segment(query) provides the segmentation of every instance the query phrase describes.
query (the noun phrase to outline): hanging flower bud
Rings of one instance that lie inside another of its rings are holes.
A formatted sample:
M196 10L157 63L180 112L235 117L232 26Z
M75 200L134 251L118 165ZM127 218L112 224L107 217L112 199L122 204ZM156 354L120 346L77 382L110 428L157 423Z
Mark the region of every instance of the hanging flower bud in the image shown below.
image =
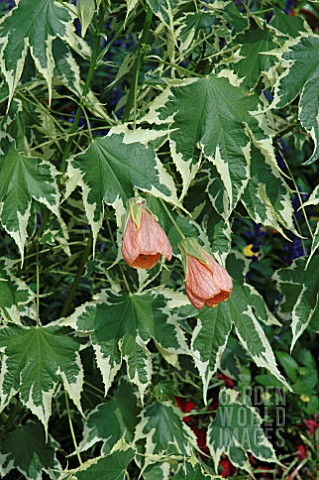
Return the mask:
M151 212L149 211L145 200L139 197L128 200L128 216L123 238L122 249L122 254L124 259L128 265L134 268L152 269L159 261L162 254L169 260L171 260L172 254L172 248L165 233Z
M192 238L183 239L179 244L179 249L181 250L185 277L185 287L186 293L190 301L195 308L200 309L205 305L209 307L215 307L221 302L229 298L232 288L232 281L227 271L212 258L204 249L200 247L196 239Z

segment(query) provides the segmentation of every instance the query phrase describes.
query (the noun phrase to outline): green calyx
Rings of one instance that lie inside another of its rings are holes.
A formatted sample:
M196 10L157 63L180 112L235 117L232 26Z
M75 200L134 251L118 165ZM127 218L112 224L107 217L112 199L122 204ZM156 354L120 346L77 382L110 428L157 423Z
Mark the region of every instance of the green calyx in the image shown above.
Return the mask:
M188 276L188 265L187 256L191 256L199 260L205 264L209 266L208 262L203 253L204 251L202 247L201 247L196 239L191 237L184 239L179 242L178 247L181 252L182 258L182 262L185 274L185 281Z
M145 200L141 197L135 197L130 199L129 199L127 203L127 207L128 211L126 224L130 216L137 227L139 229L143 208L147 208L147 204Z

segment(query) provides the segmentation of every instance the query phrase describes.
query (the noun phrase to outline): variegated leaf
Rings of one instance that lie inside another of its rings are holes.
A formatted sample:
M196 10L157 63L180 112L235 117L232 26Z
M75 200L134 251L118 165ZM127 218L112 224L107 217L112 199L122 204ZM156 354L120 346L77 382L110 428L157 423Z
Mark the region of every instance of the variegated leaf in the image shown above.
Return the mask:
M6 231L13 237L20 251L21 256L23 261L24 253L24 248L27 236L27 227L30 215L32 201L35 200L43 204L50 210L60 219L59 208L60 198L56 181L56 177L57 173L54 167L48 162L35 157L29 157L18 151L16 147L16 143L12 138L7 135L0 134L0 175L2 180L0 184L0 216L1 222Z
M79 343L59 327L53 326L27 328L12 324L0 329L0 352L2 352L2 363L0 375L0 410L6 406L14 395L18 392L21 400L43 424L47 432L48 423L51 413L51 402L58 383L62 382L66 391L77 407L81 410L80 399L83 380L82 366L79 354Z
M10 270L9 265L6 264L6 259L0 259L0 307L1 317L6 321L11 321L15 323L20 323L20 316L26 314L32 318L33 316L33 307L32 303L34 299L34 294L30 288L21 280L14 276Z
M273 16L269 25L270 30L274 30L276 35L289 37L296 38L301 33L306 31L310 31L309 25L307 23L302 17L289 15L281 11L278 7L274 6L273 9Z
M228 310L228 314L233 321L235 326L236 332L241 343L255 362L257 366L266 368L288 388L291 389L278 369L273 351L260 322L260 320L267 324L277 323L268 309L260 294L252 287L244 283L243 275L246 267L244 258L237 254L228 255L227 262L227 269L233 279L234 285L230 298L225 304L224 308Z
M319 63L317 53L319 46L319 39L317 35L306 34L296 39L287 41L283 47L276 53L280 61L286 68L284 72L279 78L275 90L275 95L273 103L274 107L281 108L290 103L300 94L299 109L299 118L302 125L311 136L314 142L314 150L312 155L304 164L310 164L317 160L319 156L319 148L318 144L319 138L318 116L319 102L319 89L318 85L319 73Z
M1 441L0 452L0 474L2 478L6 475L9 479L9 474L14 475L12 469L17 469L23 476L29 480L42 480L44 471L52 479L56 478L58 473L62 468L56 456L56 452L60 447L54 439L49 435L46 440L42 425L40 423L28 422L12 431Z
M171 313L167 305L167 300L163 294L142 293L144 294L133 294L129 296L117 299L116 303L104 303L89 302L79 307L71 317L63 321L63 325L70 325L78 331L91 333L91 341L96 354L97 362L102 374L106 394L109 389L117 373L121 367L123 358L126 363L129 380L137 386L142 400L145 391L151 381L152 369L151 354L147 347L148 342L153 339L159 350L168 361L173 362L169 357L188 352L187 346L181 329L175 317Z
M79 451L84 451L101 441L103 442L102 449L103 454L109 454L115 444L123 438L128 444L133 440L135 427L138 422L138 416L139 411L137 407L137 399L133 392L132 386L122 379L120 384L112 399L98 405L95 409L90 412L85 421L83 433L83 439L79 446Z
M169 123L171 127L170 140L171 154L176 167L183 179L183 189L182 196L186 194L187 188L199 169L200 161L195 150L199 147L208 160L207 167L210 171L210 179L207 189L210 198L215 208L224 219L228 218L241 196L248 182L250 175L249 170L251 135L256 136L261 143L267 138L259 125L256 117L252 113L257 111L258 100L255 96L250 95L238 86L233 86L226 77L230 77L232 72L223 71L219 77L212 75L198 79L191 79L181 82L167 90L155 100L144 120L158 124ZM210 162L213 168L209 168Z
M318 325L319 319L319 258L316 254L306 265L307 258L299 258L293 262L289 268L281 269L276 272L273 278L277 281L279 288L283 295L283 299L279 311L284 317L292 321L291 325L293 337L291 347L292 350L297 340L305 330L309 324Z
M229 335L233 325L232 319L229 315L229 309L222 304L217 308L209 308L205 307L197 316L197 324L192 334L191 349L194 361L197 368L202 379L203 385L203 392L204 400L206 401L209 383L212 377L220 365L222 355L225 349Z
M247 399L238 399L238 392L230 389L221 389L219 396L219 407L217 411L216 416L209 426L207 434L207 444L213 459L216 472L222 455L226 454L234 465L252 474L252 469L248 457L248 452L251 452L254 457L267 462L278 463L276 455L273 447L267 438L261 426L262 421L256 409L246 403Z
M161 455L168 454L191 455L193 448L196 448L196 438L193 432L182 420L182 413L174 406L168 402L163 402L157 401L144 409L141 414L141 419L136 428L135 441L137 441L145 439L146 443L145 450L146 455Z
M285 236L282 227L295 231L295 227L293 221L293 208L290 199L291 195L288 187L284 180L279 173L272 150L268 150L268 157L262 153L254 146L252 146L251 165L251 178L242 196L242 201L252 219L257 223L273 227Z
M127 448L114 451L108 455L101 457L96 457L82 464L79 468L71 470L67 470L58 478L61 480L67 480L71 478L73 480L98 480L96 479L105 480L124 480L127 476L127 468L134 457L136 452L131 448Z
M267 28L260 28L255 25L242 35L239 35L236 39L240 45L240 49L235 54L232 58L233 60L232 68L238 76L242 80L241 84L246 86L247 88L252 89L256 86L262 76L267 76L268 71L272 68L275 63L275 59L271 56L263 55L263 52L268 52L277 46L274 42L274 34Z
M54 69L54 58L52 52L52 41L57 37L66 42L79 53L89 55L89 47L75 35L73 23L74 17L61 3L50 0L41 0L41 2L34 2L34 0L20 0L19 4L0 20L0 63L2 73L9 87L9 104L22 74L27 53L29 49L37 69L44 77L48 85L50 102L52 89L51 85Z
M78 185L82 187L84 204L87 217L92 228L94 241L102 224L104 213L104 203L117 207L118 202L123 207L128 199L134 195L134 188L149 192L172 203L178 204L174 184L171 177L166 171L153 151L144 145L142 136L138 137L134 131L131 135L128 130L125 134L111 134L102 138L95 138L88 147L86 151L73 158L68 167L69 181L67 195ZM147 136L147 132L143 131L144 136Z

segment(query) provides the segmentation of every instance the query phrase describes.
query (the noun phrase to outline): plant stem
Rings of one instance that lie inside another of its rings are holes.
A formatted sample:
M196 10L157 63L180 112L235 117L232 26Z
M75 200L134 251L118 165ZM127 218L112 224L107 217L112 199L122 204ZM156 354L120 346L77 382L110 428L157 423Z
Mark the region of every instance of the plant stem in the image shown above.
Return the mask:
M81 97L76 112L73 125L70 131L70 135L66 144L61 164L61 172L64 173L67 165L66 161L69 156L73 142L72 134L77 130L81 114L83 101L87 94L89 90L92 78L95 70L100 48L100 33L102 29L105 13L106 6L103 1L99 10L99 17L95 34L95 40L91 60L88 72L86 78Z
M40 275L39 256L39 246L37 242L36 244L36 322L37 326L40 326Z
M165 202L161 199L160 198L161 203L165 210L172 223L178 232L182 239L184 239L186 238L182 231L180 229L172 216L170 212L166 206Z
M143 33L139 44L133 69L133 77L128 96L123 117L123 123L127 122L129 118L132 105L134 103L134 129L136 124L136 108L137 90L139 74L141 69L145 52L144 44L146 43L150 28L153 14L152 10L148 9L146 13L145 22Z
M300 204L300 209L301 209L307 226L312 239L313 237L313 233L306 214L305 210L302 206L302 199L297 185L290 168L288 163L284 157L280 152L281 157L284 162L287 169L289 173L291 181L292 181ZM303 247L306 256L306 252L303 240L301 238ZM298 226L298 230L300 234L301 234L297 220L296 221L296 222Z
M119 262L118 265L127 291L131 294L130 286L129 286L125 273L121 264ZM114 246L116 247L116 242L115 242L111 227L110 226L108 216L106 219L106 222L110 238Z
M78 447L73 426L70 410L69 403L68 395L66 391L65 392L65 399L67 412L70 431L77 457L80 465L82 465L83 464Z
M61 313L61 317L67 316L71 309L73 301L75 297L77 290L78 286L80 282L85 269L86 263L90 254L92 247L92 239L91 234L87 244L83 251L77 273L72 284L67 298Z

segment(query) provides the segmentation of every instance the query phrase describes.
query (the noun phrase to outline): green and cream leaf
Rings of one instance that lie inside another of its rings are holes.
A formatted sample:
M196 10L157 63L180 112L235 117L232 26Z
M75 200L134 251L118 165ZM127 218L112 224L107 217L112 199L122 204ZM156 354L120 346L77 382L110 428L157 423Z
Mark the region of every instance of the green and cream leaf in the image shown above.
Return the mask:
M19 4L0 20L0 60L1 70L9 88L9 103L10 103L23 71L27 53L30 52L37 69L44 77L48 86L50 103L52 92L52 81L54 73L55 64L52 49L53 40L57 37L70 45L79 54L89 56L89 47L75 34L73 23L75 16L59 2L48 0L37 2L30 0L20 0Z
M0 217L2 225L5 229L15 241L20 251L21 256L23 261L24 253L24 248L27 236L27 227L30 216L32 200L34 200L46 206L58 219L63 224L59 211L60 197L56 180L57 172L55 168L48 162L35 157L30 157L25 155L17 150L16 143L12 138L7 135L0 135L0 175L2 179L0 187Z
M248 458L248 452L251 452L254 457L266 462L278 463L275 452L273 447L267 438L261 426L262 420L256 409L251 406L247 398L238 399L238 392L230 389L221 389L219 396L219 407L217 411L216 416L209 426L207 434L207 444L213 459L216 472L222 455L226 454L234 465L252 474L251 465Z
M115 205L118 201L123 206L134 194L135 189L150 193L155 196L177 205L179 204L176 195L175 187L172 178L166 171L153 151L137 140L134 132L131 134L111 134L102 138L95 138L84 152L74 157L70 162L68 168L69 181L67 187L67 197L77 185L81 186L85 210L89 222L92 227L94 240L95 241L103 220L104 212L104 204Z
M65 389L77 407L81 411L80 399L83 381L83 372L79 352L80 345L73 338L58 327L54 326L26 328L12 324L0 329L0 350L2 354L2 369L0 375L0 407L1 411L18 391L22 402L43 424L47 433L48 423L51 413L51 402L58 383L63 383Z

